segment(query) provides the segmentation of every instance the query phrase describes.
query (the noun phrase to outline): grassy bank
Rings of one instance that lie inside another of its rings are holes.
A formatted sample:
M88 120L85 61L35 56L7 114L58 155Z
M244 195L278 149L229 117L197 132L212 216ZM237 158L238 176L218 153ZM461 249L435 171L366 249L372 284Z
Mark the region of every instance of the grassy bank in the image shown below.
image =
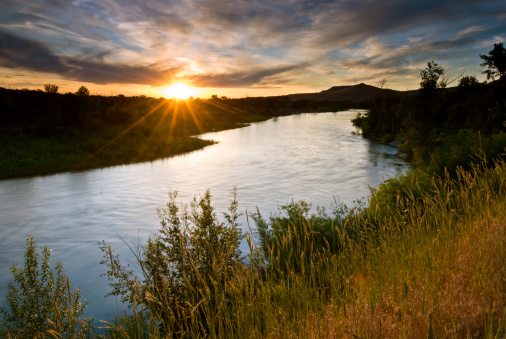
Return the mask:
M189 152L214 144L213 140L204 140L193 137L171 137L158 133L154 135L139 135L116 138L120 134L115 134L109 131L95 134L91 137L77 134L43 138L35 138L30 136L0 137L3 147L0 155L3 160L0 170L0 179L6 179L20 177L25 177L98 168L149 161Z
M188 289L184 303L173 305L172 311L187 315L178 323L163 328L146 326L160 322L156 311L143 319L142 312L132 318L124 318L111 325L110 337L165 336L231 338L289 338L293 337L316 338L502 338L506 330L506 204L506 166L499 164L489 169L474 167L471 172L459 171L458 179L435 180L431 190L418 197L408 194L398 199L396 211L380 210L372 205L331 220L319 219L315 216L284 223L281 217L272 223L278 227L267 231L274 233L275 244L271 243L264 251L252 245L249 258L250 266L237 266L232 276L225 280L215 268L205 272L201 266L202 280ZM339 237L339 249L320 248L315 230L325 221ZM138 306L145 305L137 298ZM206 280L205 273L212 279Z
M0 179L40 175L97 168L155 160L196 150L215 143L210 140L203 140L193 136L203 133L241 127L249 123L268 119L270 115L261 115L252 110L229 106L209 100L180 101L139 97L130 98L92 97L80 97L73 95L52 95L47 93L14 91L0 92L4 97L4 101L14 102L17 106L5 108L6 112L1 117L4 123L0 131ZM65 115L60 111L73 108L77 111L71 116Z
M250 250L246 265L238 261L236 228L237 200L233 199L225 225L217 220L208 194L196 200L188 210L178 210L174 193L166 209L161 211L162 223L159 234L150 239L137 254L139 272L131 272L105 243L103 249L112 289L135 309L134 314L104 323L107 338L179 337L244 338L335 338L503 338L506 330L506 164L499 162L494 164L474 165L470 171L458 170L455 178L433 178L427 182L425 177L392 179L377 189L369 204L352 210L337 209L331 218L322 212L317 215L305 215L305 204L294 202L283 207L282 213L268 220L255 215L254 222L263 223L265 233L255 235L257 246L249 234ZM56 337L61 334L48 322L46 330L53 330ZM400 189L393 198L390 192L393 186ZM83 330L78 336L91 335L91 330ZM180 267L174 271L167 267Z

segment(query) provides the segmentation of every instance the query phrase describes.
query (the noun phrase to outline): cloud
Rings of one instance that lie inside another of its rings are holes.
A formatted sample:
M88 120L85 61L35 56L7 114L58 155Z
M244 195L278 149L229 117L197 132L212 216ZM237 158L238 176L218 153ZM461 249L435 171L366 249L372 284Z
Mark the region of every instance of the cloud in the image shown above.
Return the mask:
M456 39L457 39L470 34L473 33L481 31L485 30L484 29L484 28L480 26L472 26L464 30L460 31L456 37Z
M70 66L70 70L65 74L69 79L76 80L98 84L139 84L157 86L165 85L174 79L175 75L182 69L177 67L160 71L148 66L135 66L116 64L111 64L92 62L69 58L66 63Z
M22 65L26 65L26 68L34 71L56 73L65 73L69 68L62 62L60 58L52 53L51 50L40 43L35 41L31 41L8 33L0 31L0 65L4 67L14 67Z
M372 74L387 73L401 77L416 64L431 58L454 60L465 51L474 53L480 46L479 41L487 41L505 31L503 0L489 0L485 3L474 0L433 0L410 3L403 0L311 0L104 0L100 1L80 0L5 0L0 2L0 29L7 33L1 33L0 66L57 74L69 79L104 84L112 83L157 85L181 77L193 80L194 85L208 87L239 87L310 84L316 86L336 81L344 74L367 71Z
M122 64L109 64L98 61L89 61L67 56L59 56L54 54L45 46L42 43L26 39L4 32L0 31L0 66L12 68L21 68L34 71L58 74L72 80L95 83L96 84L141 84L157 86L169 83L182 68L176 67L159 71L151 66L134 66Z
M223 74L201 74L188 77L188 79L192 81L193 85L199 87L215 87L219 88L236 87L249 87L261 83L266 78L303 67L305 65L291 65L289 66L278 67L274 68L239 72Z

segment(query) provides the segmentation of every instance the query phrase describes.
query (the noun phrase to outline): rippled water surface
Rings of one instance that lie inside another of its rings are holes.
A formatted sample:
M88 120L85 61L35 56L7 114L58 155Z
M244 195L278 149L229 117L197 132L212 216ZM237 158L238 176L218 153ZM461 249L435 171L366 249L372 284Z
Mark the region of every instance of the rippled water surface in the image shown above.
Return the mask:
M0 292L1 304L7 289L7 283L13 279L8 268L13 263L22 263L26 237L31 234L39 245L47 245L53 249L52 260L61 260L74 285L81 287L82 297L90 300L87 315L92 315L97 319L111 319L117 310L122 311L123 306L117 305L114 298L102 298L108 290L106 278L100 276L105 270L99 263L101 255L96 241L104 240L111 244L125 260L131 258L119 235L132 244L139 239L144 240L159 227L159 220L155 210L167 201L167 192L178 189L182 202L189 202L195 195L210 189L213 196L213 204L218 211L224 211L229 204L231 188L237 186L240 211L253 210L257 205L266 215L277 210L277 206L302 199L331 209L334 197L349 205L355 200L367 196L370 186L375 186L385 178L406 170L410 166L396 156L397 150L351 134L354 129L350 122L357 112L333 113L305 114L277 118L238 129L202 135L201 138L217 140L219 144L182 156L151 162L89 171L23 179L0 181ZM242 218L244 232L248 229L245 218Z

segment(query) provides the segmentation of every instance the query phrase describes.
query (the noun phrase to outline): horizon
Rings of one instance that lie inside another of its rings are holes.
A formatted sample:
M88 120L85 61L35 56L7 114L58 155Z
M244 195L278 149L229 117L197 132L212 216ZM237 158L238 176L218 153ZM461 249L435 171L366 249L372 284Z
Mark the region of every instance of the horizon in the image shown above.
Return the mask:
M488 53L495 43L505 41L506 11L502 1L442 1L427 3L406 4L400 0L344 2L323 0L312 2L297 0L290 2L258 0L246 3L208 1L169 1L153 0L143 1L105 0L99 3L87 1L42 0L38 2L20 0L0 2L0 88L42 90L45 83L60 86L60 93L74 92L81 86L86 86L92 95L113 96L121 94L127 96L144 95L152 97L166 97L169 87L182 83L194 90L194 97L208 98L213 95L235 98L311 93L317 93L335 86L351 86L362 83L377 87L382 78L387 80L386 88L402 91L418 89L420 80L419 73L432 60L443 66L449 76L474 75L481 81L485 80L479 55Z
M177 100L182 101L200 99L205 100L209 100L216 96L219 99L242 99L250 97L251 98L262 98L283 96L302 95L313 95L322 93L337 87L341 87L346 88L359 86L364 85L369 87L373 87L377 89L393 90L389 88L381 88L377 86L363 83L359 83L357 84L349 85L333 86L323 90L314 92L296 93L283 94L277 95L273 95L237 97L219 96L215 94L208 97L204 97L189 95L186 97L182 98L175 96L166 95L156 96L151 96L143 94L139 94L125 95L121 93L115 94L105 94L89 93L89 96L93 96L114 97L118 96L133 97L145 97L154 99ZM0 89L12 90L46 92L44 89L38 88L31 89L27 88L7 88L0 86ZM62 95L69 94L75 95L78 93L72 91L62 92L58 90L56 94ZM170 88L165 88L164 91L169 94ZM395 91L401 92L414 91L412 90L408 90L404 91L392 90ZM178 87L179 83L174 86ZM453 88L450 86L446 88ZM48 84L51 85L56 85L54 84ZM418 90L418 88L413 90ZM193 88L190 90L194 90Z

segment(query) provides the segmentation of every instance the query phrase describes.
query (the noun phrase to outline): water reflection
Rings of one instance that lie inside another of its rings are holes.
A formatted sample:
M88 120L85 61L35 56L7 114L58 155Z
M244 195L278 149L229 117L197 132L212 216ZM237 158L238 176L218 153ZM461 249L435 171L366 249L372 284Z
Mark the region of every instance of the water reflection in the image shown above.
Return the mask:
M61 260L74 283L81 287L83 297L90 300L88 312L98 319L110 319L116 311L116 304L113 298L104 301L102 297L108 290L106 279L99 277L105 270L98 263L102 257L96 242L104 240L117 249L122 257L127 257L128 251L118 235L129 241L140 238L144 240L160 226L155 209L165 203L168 191L179 190L182 203L188 203L193 197L209 188L213 196L213 205L221 212L228 207L231 189L236 185L241 211L252 210L257 206L265 214L290 201L304 199L313 204L328 207L332 204L334 195L346 205L369 194L369 186L375 186L385 178L403 171L410 166L395 156L396 150L351 134L354 129L350 122L356 112L304 114L274 119L239 129L203 135L203 138L216 140L220 143L183 156L151 162L77 173L70 173L25 179L0 181L0 260L3 264L0 268L0 296L3 300L11 276L8 267L15 262L20 263L23 259L26 237L31 233L40 245L46 244L53 249L54 260ZM246 218L242 217L243 230L247 232Z

